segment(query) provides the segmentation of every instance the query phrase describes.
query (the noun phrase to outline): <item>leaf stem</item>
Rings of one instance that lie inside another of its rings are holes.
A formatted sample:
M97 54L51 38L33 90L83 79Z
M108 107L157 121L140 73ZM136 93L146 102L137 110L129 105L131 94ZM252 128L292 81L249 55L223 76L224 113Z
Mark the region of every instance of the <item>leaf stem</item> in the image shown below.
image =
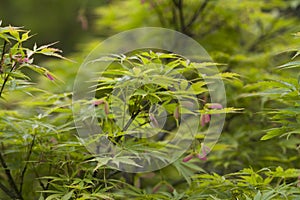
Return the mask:
M5 78L3 83L1 87L0 94L0 99L2 96L2 94L5 86L9 78L11 72L15 69L16 65L16 62L12 67L9 72Z
M137 117L141 110L139 110L133 114L127 122L125 126L123 127L122 132L127 131L127 130L136 117Z
M4 40L4 44L3 45L1 57L0 64L0 73L4 72L3 71L3 66L4 60L5 50L7 42L8 41Z

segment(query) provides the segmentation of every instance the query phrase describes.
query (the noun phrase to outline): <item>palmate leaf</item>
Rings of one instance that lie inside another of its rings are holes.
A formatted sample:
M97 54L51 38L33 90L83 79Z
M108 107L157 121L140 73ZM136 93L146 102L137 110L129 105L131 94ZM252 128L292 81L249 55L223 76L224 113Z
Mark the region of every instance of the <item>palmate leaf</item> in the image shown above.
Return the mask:
M53 194L49 196L44 200L55 200L61 197L63 194Z
M293 61L279 66L276 68L282 70L285 69L289 69L296 68L300 67L300 61Z
M239 98L255 96L264 96L279 102L289 101L298 97L298 89L299 87L296 79L294 78L286 78L282 80L280 80L262 81L257 83L246 85L245 89L251 93L246 93L239 95Z
M50 47L53 46L53 45L58 43L59 42L55 42L47 45L43 45L37 48L34 51L35 54L42 54L47 56L51 56L66 60L73 62L75 62L71 60L62 56L62 55L59 54L63 52L59 49Z
M282 135L288 130L287 127L283 127L279 128L274 128L270 130L268 130L266 134L260 139L262 140L268 140L275 137Z
M142 166L137 164L137 163L132 159L136 157L128 156L117 156L113 158L112 157L111 162L117 165L118 168L122 162L122 164L124 164L137 167L142 167Z
M293 79L287 79L285 80L277 80L263 81L256 83L245 86L245 87L247 90L251 90L260 89L260 90L274 88L283 88L295 90L296 88L297 81L296 81Z
M265 174L269 176L283 178L294 178L298 177L300 173L300 169L290 168L285 170L280 166L278 166L275 171L266 171Z
M103 76L109 76L107 77L112 76L114 77L119 76L123 76L127 75L130 76L131 74L130 72L120 69L112 69L105 71L102 73L100 74Z
M106 194L102 194L105 192L101 193L93 193L89 195L85 194L83 194L82 198L85 198L85 195L87 200L91 199L95 199L95 200L99 199L114 200L114 198ZM94 197L96 198L93 198Z
M122 164L130 165L136 167L143 167L139 165L133 160L136 157L128 156L118 156L118 155L114 157L98 157L94 159L88 161L88 162L95 161L97 162L97 166L94 168L94 172L95 171L104 166L107 166L109 164L110 167L112 163L113 164L117 166L117 168Z
M9 43L11 43L10 40L20 41L20 36L19 32L25 32L25 30L22 30L22 27L14 27L9 25L9 26L4 27L0 27L0 37L7 41Z
M204 172L205 174L205 170L198 166L198 165L191 163L186 163L181 161L181 159L175 161L172 165L176 168L179 174L182 175L189 185L190 184L192 183L192 175L196 174L195 173L195 172L199 173L200 172Z
M13 40L15 39L11 36L7 34L3 33L0 31L0 38L4 39L6 42L10 43L10 39L14 39Z
M243 111L241 110L245 110L243 108L239 108L227 107L228 108L218 109L214 109L206 110L208 109L203 110L199 110L199 113L204 114L218 114L233 113L237 113Z
M224 65L225 64L211 62L207 62L197 63L193 62L189 64L188 67L190 68L203 69L207 69L207 67L211 67L220 65ZM187 63L182 63L185 64Z
M273 110L267 110L266 112L270 115L270 119L277 124L281 124L281 127L273 128L265 131L268 132L260 139L263 140L267 140L276 137L280 136L281 137L285 137L289 138L291 135L300 133L299 119L299 115L300 111L299 107L290 107L292 106L284 108ZM283 101L287 104L295 104L295 100L294 102L289 96L288 100L290 101Z
M68 200L72 198L74 191L75 190L72 190L66 194L60 198L62 199L60 200Z
M218 80L220 79L230 81L240 81L240 75L236 73L231 72L227 72L219 73L214 72L214 75L208 75L204 74L204 77L206 81L214 80L214 79Z

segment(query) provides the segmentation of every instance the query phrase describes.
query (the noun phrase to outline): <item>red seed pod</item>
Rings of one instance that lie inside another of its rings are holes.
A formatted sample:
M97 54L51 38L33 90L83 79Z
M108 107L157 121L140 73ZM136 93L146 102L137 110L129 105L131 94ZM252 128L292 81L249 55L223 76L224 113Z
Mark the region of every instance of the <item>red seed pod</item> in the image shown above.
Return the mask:
M201 151L198 155L197 153L197 157L201 160L206 161L207 159L207 155L210 150L211 149L207 146L205 146L202 142L201 147Z
M24 58L23 61L24 62L26 63L30 61L29 58Z
M152 190L153 193L156 193L161 187L161 182L159 183L155 186L154 187Z
M175 110L173 114L174 118L177 120L178 120L180 115L179 107L178 105L175 109Z
M106 115L110 114L109 113L109 107L108 102L104 101L104 110Z
M48 79L52 81L54 80L54 77L48 72L45 74Z
M11 57L17 62L20 63L22 63L22 55L20 54L18 54Z
M210 115L208 114L207 113L204 117L204 119L205 123L209 123L210 121Z
M149 116L150 120L153 124L154 127L159 127L159 123L158 122L152 113L150 113Z
M104 100L102 99L98 99L100 100L96 100L92 102L92 105L97 106L104 103Z
M170 193L171 191L171 194L174 190L174 187L170 184L166 184L167 187Z
M221 109L224 107L220 104L218 103L211 103L208 107L208 108L217 109Z
M55 139L57 138L51 137L49 141L54 144L57 144L59 142Z
M202 113L200 117L200 122L202 127L206 125L205 124L204 118Z
M153 178L156 174L152 172L150 172L148 173L142 174L141 177L144 178Z
M206 125L205 124L210 122L210 115L208 114L201 114L200 121L201 121L201 125L202 127Z
M197 156L200 160L205 161L207 160L207 155L205 154L197 154Z
M193 158L195 156L192 154L187 155L189 156L184 157L182 161L185 162L187 162Z

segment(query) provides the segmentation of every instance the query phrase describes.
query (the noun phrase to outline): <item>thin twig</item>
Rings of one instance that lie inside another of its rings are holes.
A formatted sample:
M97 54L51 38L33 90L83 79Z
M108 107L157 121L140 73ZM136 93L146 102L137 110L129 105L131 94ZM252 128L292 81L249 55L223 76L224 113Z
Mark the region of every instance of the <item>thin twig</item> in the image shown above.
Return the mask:
M127 131L130 126L135 119L140 113L145 108L149 105L149 102L147 102L142 108L136 111L136 112L132 114L130 118L122 129L121 131L123 132ZM115 138L115 142L119 142L122 136L119 136Z
M166 25L163 12L161 10L159 7L159 6L156 1L151 1L151 5L153 9L154 9L157 14L159 18L159 20L162 26L165 26Z
M3 83L1 87L0 93L0 97L1 97L5 86L9 78L11 72L15 69L16 65L16 62L12 67L9 72L5 78Z
M8 41L4 40L4 44L3 45L1 57L0 64L0 73L4 72L3 71L3 67L4 61L5 50L7 42Z
M16 197L14 193L13 193L6 187L1 183L0 184L0 189L12 199L15 199Z
M36 177L38 177L37 180L38 180L39 184L43 190L46 190L46 188L44 184L42 182L40 178L38 178L40 177L34 165L33 166L33 171Z
M127 131L127 130L132 123L139 114L141 110L138 110L137 112L133 114L127 122L125 126L123 127L122 132Z
M173 4L177 7L178 7L178 2L177 4L176 0L172 0Z
M142 108L137 110L136 112L132 114L131 118L127 121L126 125L123 127L122 132L127 131L127 130L131 124L140 113L142 111L151 103L149 102L147 102ZM138 105L140 105L139 103Z
M196 20L205 8L207 6L208 2L208 0L204 0L204 2L200 4L199 8L197 10L194 14L191 19L186 26L186 28L189 28Z
M180 26L181 30L182 31L184 32L186 28L185 25L183 10L183 4L182 0L179 0L177 6L177 7L179 11Z
M205 31L200 34L199 35L198 37L200 38L210 34L219 29L223 24L224 23L226 22L222 20L223 21L220 21L214 24L212 24L209 30Z
M49 189L51 179L49 179L51 178L47 179L46 190L48 190L48 187ZM49 165L49 169L48 173L51 174L52 172L52 167L53 167L51 163Z
M176 30L180 29L178 27L177 19L177 15L176 11L175 6L172 6L172 19L171 23L175 26L175 30Z
M25 174L27 169L30 157L32 153L33 148L35 141L35 136L34 134L32 141L30 145L28 154L26 158L24 167L21 174L20 186L19 190L21 194L22 192L23 186Z
M287 27L283 27L279 29L272 32L273 27L275 27L275 25L278 21L278 18L276 18L272 23L272 25L268 31L267 30L265 34L261 34L257 39L256 37L255 41L246 49L251 52L255 51L258 45L262 43L262 42L273 38L278 35L280 35L289 29Z
M3 167L8 180L9 185L10 185L15 192L18 198L22 200L23 200L22 196L19 191L13 178L11 174L11 172L7 165L1 152L0 153L0 162L2 166Z

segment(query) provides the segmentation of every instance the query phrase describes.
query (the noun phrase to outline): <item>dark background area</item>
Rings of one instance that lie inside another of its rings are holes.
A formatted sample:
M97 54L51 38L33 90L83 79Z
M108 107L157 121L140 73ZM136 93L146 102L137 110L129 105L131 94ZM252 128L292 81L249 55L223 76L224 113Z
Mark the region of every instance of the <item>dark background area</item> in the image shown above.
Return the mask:
M3 25L21 26L28 30L34 35L34 40L28 43L29 47L33 45L34 41L40 45L52 42L60 42L54 46L63 50L65 55L76 50L76 45L79 41L83 41L97 34L93 30L92 26L96 17L92 10L98 6L104 5L107 1L103 0L28 0L0 0L0 18L2 21Z

